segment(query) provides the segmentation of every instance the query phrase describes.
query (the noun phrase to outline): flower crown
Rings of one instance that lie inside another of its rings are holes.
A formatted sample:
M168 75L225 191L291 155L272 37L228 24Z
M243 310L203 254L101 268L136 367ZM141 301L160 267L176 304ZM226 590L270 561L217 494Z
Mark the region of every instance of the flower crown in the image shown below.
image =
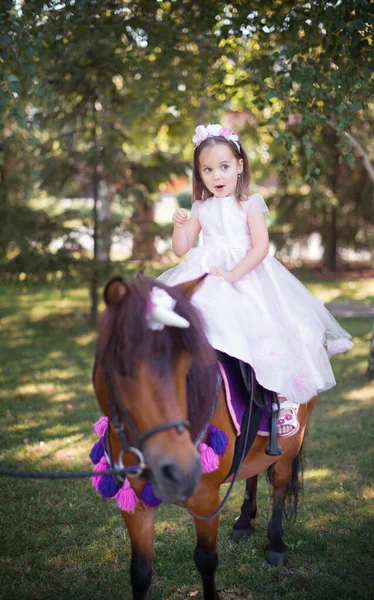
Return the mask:
M228 128L223 127L219 124L210 124L206 127L202 125L197 126L195 132L195 136L191 139L195 143L195 147L198 147L203 141L209 137L215 137L220 136L225 138L233 142L236 146L240 153L240 146L238 142L239 136L232 131Z

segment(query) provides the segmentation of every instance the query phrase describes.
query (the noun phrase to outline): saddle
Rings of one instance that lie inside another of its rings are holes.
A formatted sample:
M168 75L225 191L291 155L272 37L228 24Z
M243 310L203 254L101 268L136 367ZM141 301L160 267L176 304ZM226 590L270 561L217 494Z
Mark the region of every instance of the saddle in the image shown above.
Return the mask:
M270 445L266 447L266 454L277 456L282 452L277 443L277 425L276 420L278 411L272 411L272 403L279 405L276 393L266 389L257 381L254 371L250 365L236 358L230 356L220 351L216 351L220 367L220 371L226 390L226 396L229 410L237 435L235 446L233 461L226 479L230 477L239 467L242 456L246 456L250 450L257 435L270 435Z

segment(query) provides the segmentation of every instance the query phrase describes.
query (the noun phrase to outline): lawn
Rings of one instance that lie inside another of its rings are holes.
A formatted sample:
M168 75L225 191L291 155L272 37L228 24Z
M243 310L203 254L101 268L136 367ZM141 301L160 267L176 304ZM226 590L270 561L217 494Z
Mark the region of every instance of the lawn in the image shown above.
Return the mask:
M238 483L222 516L218 542L220 561L217 578L222 600L246 599L261 600L285 598L292 600L367 599L374 597L373 571L374 510L372 481L374 416L372 407L373 389L366 376L371 324L370 319L338 319L353 334L355 346L351 352L332 359L339 386L322 395L310 425L306 449L306 469L304 477L304 491L296 524L286 528L285 540L289 548L289 563L283 568L270 568L264 561L264 546L269 515L268 486L263 475L260 482L258 522L254 541L235 544L230 541L230 530L241 505L244 483ZM30 290L1 288L2 335L1 354L1 438L0 455L2 467L23 470L76 470L89 468L87 455L96 438L91 425L100 415L92 390L91 379L95 335L87 323L88 294L85 290L60 291L52 287ZM128 573L130 550L128 538L119 511L111 500L104 504L91 487L89 480L63 482L1 478L1 599L50 600L131 598ZM152 600L202 599L200 580L193 563L194 533L190 517L180 508L162 505L157 517ZM355 281L353 287L345 280L311 281L306 284L324 301L349 300L364 301L373 295L373 280Z

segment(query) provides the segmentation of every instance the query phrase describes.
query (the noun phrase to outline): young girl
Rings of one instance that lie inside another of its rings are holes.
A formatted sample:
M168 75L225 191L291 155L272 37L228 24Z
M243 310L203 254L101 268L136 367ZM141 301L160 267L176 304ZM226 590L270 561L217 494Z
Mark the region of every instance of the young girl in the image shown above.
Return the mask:
M186 260L163 274L160 279L169 286L196 278L208 272L210 275L193 298L193 302L202 314L209 342L216 349L244 361L253 367L257 379L264 387L277 393L280 401L278 424L278 435L285 438L298 430L297 410L300 403L306 403L319 393L334 386L335 382L329 359L329 354L344 352L353 346L349 335L322 304L284 267L273 257L268 255L269 241L265 217L269 212L262 196L256 193L248 197L250 177L248 159L239 139L232 131L216 124L196 127L193 167L193 202L190 217L185 209L177 209L173 215L174 230L172 240L173 249L180 257L189 252ZM204 246L191 249L202 229Z

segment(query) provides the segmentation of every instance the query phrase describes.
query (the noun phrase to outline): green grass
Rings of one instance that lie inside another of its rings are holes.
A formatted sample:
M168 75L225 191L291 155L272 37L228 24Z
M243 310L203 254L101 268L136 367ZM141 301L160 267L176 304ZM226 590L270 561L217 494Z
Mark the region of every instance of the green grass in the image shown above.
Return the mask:
M285 540L289 548L289 561L286 567L278 569L267 566L263 559L269 513L268 487L262 475L258 494L259 508L256 533L253 541L234 544L230 541L230 531L242 501L244 482L237 484L228 506L222 514L218 541L220 563L216 578L222 600L246 599L261 600L286 598L291 600L368 599L374 596L372 546L374 540L372 470L373 461L372 440L374 421L372 407L373 389L366 377L371 323L369 319L340 319L341 324L353 334L355 346L352 352L332 359L339 385L321 396L309 428L304 492L296 525L286 527ZM0 409L1 425L0 457L3 468L50 470L76 470L89 468L88 453L96 438L91 425L100 415L91 386L91 373L94 351L94 334L87 324L88 292L75 290L62 293L52 287L24 293L19 289L1 288L2 322ZM131 598L128 575L130 551L128 536L114 502L103 503L88 481L39 481L1 478L1 522L0 597L6 599L49 600ZM179 507L162 506L157 516L152 600L202 599L201 584L193 562L194 532L190 517ZM325 301L334 299L340 289L350 300L361 300L372 285L371 281L355 282L354 290L341 279L327 282L308 282L308 286Z

